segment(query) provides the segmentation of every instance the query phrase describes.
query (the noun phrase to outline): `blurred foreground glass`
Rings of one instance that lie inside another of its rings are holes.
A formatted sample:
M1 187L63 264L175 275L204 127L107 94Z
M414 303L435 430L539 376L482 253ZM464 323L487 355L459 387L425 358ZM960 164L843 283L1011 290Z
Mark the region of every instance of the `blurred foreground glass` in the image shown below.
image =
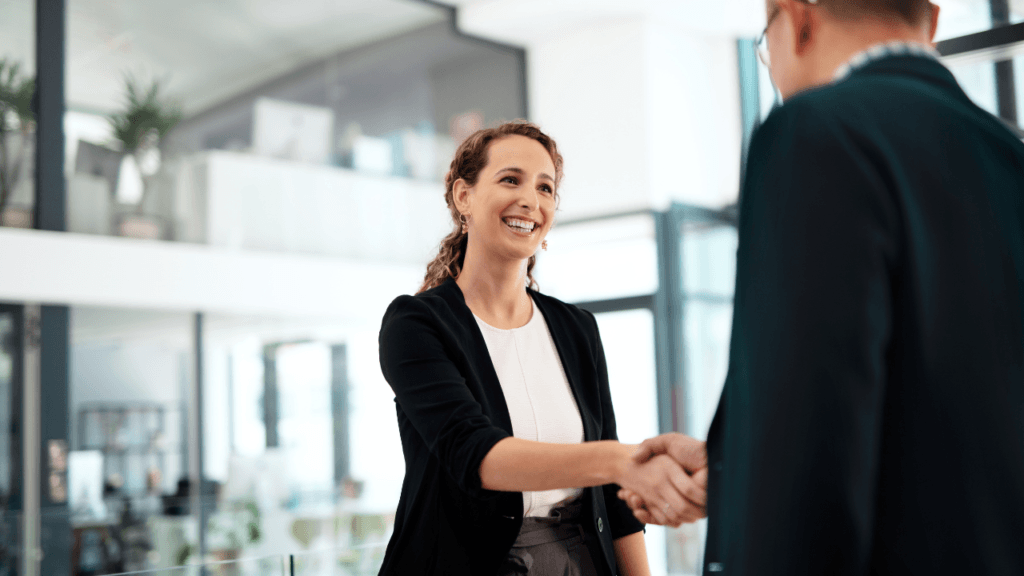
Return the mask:
M118 573L116 576L292 576L291 569L292 559L286 555L238 560L225 560L193 564L169 568L162 568Z

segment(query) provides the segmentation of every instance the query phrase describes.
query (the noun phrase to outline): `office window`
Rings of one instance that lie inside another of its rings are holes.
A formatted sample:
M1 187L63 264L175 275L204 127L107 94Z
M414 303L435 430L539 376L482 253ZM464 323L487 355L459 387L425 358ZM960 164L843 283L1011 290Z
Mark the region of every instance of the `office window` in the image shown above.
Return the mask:
M657 248L654 236L654 220L649 214L590 221L557 223L547 237L549 250L539 252L534 274L543 292L568 302L590 301L651 294L658 289Z
M607 361L612 399L615 412L619 441L636 444L658 434L657 395L655 370L654 318L650 310L639 309L619 312L596 314ZM662 574L666 572L666 549L665 528L649 525L645 538L653 574Z
M404 471L393 396L378 367L376 323L364 324L333 319L246 317L218 314L206 317L204 352L204 472L220 489L209 520L207 549L211 555L250 558L321 551L306 559L310 562L341 562L357 573L376 573L393 523ZM239 532L238 526L257 525L257 533Z

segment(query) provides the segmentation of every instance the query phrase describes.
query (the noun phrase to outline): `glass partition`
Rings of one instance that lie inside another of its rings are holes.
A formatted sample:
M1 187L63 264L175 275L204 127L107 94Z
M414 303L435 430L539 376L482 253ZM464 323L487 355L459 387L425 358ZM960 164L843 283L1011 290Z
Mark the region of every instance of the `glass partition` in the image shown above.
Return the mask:
M0 3L3 22L0 35L0 226L28 228L33 227L35 141L35 115L32 109L35 73L35 2L31 0L5 0Z
M316 1L236 3L221 6L195 0L174 4L156 2L69 0L68 5L67 79L68 225L75 232L204 243L215 246L421 262L428 254L419 248L434 245L448 226L441 181L457 144L477 128L525 115L522 51L457 35L445 9L406 0L376 0L370 3Z

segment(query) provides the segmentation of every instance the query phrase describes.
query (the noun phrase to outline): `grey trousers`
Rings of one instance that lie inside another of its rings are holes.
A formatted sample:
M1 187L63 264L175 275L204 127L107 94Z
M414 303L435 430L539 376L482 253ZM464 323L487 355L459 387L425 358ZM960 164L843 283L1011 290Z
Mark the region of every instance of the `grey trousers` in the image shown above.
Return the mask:
M584 528L590 525L589 518L582 518L582 505L578 500L553 509L549 517L525 517L521 531L509 553L507 560L496 576L612 576L606 562L597 535Z

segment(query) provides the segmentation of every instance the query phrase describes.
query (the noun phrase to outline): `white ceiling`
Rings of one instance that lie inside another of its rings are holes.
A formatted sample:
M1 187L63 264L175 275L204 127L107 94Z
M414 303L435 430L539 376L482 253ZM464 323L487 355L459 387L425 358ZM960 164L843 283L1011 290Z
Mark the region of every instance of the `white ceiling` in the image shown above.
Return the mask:
M756 36L765 24L766 0L454 0L438 0L446 4L460 8L460 23L471 31L509 42L527 44L545 40L553 35L572 33L573 29L595 21L627 17L644 17L682 32L711 35ZM989 0L932 0L942 8L940 15L939 40L985 30L990 25ZM1015 22L1024 20L1024 0L1009 0Z
M144 79L161 79L187 112L195 112L319 58L444 20L445 11L410 0L68 0L68 106L73 109L108 112L118 109L122 102L124 73L132 73ZM514 43L528 44L554 34L569 34L574 26L601 19L648 16L680 30L708 34L755 35L764 24L764 0L457 0L441 0L460 9L460 23L471 32ZM22 62L25 70L34 69L34 0L0 0L0 54ZM988 0L939 0L944 15L940 21L940 38L978 31L986 25ZM1014 11L1024 16L1024 0L1010 0Z
M443 10L408 0L116 0L68 0L67 79L68 106L75 109L109 112L121 107L124 75L129 72L145 80L160 79L188 113L198 111L319 58L444 20L447 16ZM9 55L23 62L29 70L34 66L34 0L0 0L0 56Z

